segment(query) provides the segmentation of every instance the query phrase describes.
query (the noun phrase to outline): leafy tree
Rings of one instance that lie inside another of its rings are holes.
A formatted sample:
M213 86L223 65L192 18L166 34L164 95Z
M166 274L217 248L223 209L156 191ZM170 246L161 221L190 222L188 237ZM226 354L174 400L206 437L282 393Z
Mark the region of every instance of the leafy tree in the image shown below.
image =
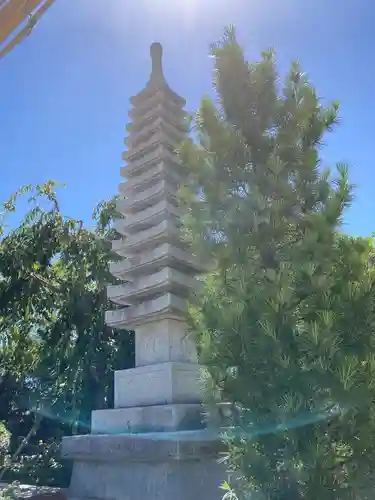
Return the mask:
M2 466L4 462L4 460L8 452L9 447L10 443L10 434L6 427L5 428L4 424L0 422L0 466Z
M106 285L114 281L108 270L108 262L116 258L111 251L111 240L116 236L111 223L115 214L115 200L101 203L94 211L95 228L85 229L82 222L65 216L61 212L53 181L36 187L26 186L5 203L2 226L4 235L0 247L0 419L5 421L12 435L12 453L18 449L21 438L26 436L34 426L30 442L24 444L22 453L36 457L55 449L55 444L63 435L89 431L91 410L110 407L113 401L113 370L133 366L134 346L132 332L117 332L104 324L104 312L108 306L106 295ZM20 195L29 195L30 210L17 228L5 233L6 215L16 210L16 203ZM35 482L39 482L37 474L34 470Z
M324 106L316 91L295 61L283 82L277 73L273 51L264 52L257 63L248 62L230 27L222 39L211 48L214 61L214 86L218 104L207 98L203 99L195 121L196 138L183 144L180 152L186 179L181 195L186 233L198 255L212 257L217 269L205 279L203 291L192 304L191 326L200 336L201 359L208 367L218 399L231 404L231 426L227 434L229 467L243 478L237 492L239 496L257 492L266 500L368 499L375 465L375 397L374 290L373 248L371 240L351 238L338 232L344 209L351 203L352 191L345 164L337 164L335 178L323 165L321 147L326 134L337 124L338 104Z

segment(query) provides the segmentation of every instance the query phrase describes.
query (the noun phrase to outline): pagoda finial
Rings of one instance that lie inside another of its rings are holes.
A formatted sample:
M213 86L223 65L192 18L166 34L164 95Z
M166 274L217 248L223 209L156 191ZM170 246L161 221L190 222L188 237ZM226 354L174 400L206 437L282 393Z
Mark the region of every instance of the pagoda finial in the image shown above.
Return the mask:
M162 59L163 49L161 44L157 42L151 44L150 53L152 61L152 70L150 78L150 83L160 83L165 81L163 71L162 63Z

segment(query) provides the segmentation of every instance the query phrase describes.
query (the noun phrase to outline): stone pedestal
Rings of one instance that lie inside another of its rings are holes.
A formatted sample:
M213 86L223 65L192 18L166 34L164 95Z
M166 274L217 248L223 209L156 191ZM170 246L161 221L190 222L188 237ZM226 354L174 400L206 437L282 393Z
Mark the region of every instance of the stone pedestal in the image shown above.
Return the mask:
M108 297L119 308L106 312L106 323L113 328L135 330L136 368L115 372L114 409L93 411L91 435L64 438L62 448L63 457L74 460L73 474L69 495L69 499L126 500L219 500L222 496L219 486L226 479L224 470L218 463L221 446L218 436L205 429L201 404L201 368L198 363L195 341L187 333L186 318L188 293L200 284L194 276L206 269L190 252L181 235L177 191L181 178L181 169L174 148L186 134L183 108L185 101L171 90L164 79L161 62L161 45L155 44L151 47L152 73L146 88L132 99L130 135L126 140L128 149L123 156L127 163L120 172L128 180L120 186L121 199L117 207L124 217L116 222L115 228L122 238L113 242L113 250L123 259L110 265L111 272L121 283L108 287Z
M107 500L220 500L223 495L220 486L226 478L225 469L216 461L221 451L220 442L207 431L198 431L133 435L99 436L79 436L65 439L63 443L63 457L75 460L69 495L70 500L98 499Z

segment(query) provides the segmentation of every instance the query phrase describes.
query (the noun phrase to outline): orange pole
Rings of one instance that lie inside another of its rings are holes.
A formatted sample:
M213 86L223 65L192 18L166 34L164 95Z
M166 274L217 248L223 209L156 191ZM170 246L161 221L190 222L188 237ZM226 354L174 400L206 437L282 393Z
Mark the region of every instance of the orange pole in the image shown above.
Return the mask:
M17 45L27 36L29 28L26 26L0 51L0 59L6 55Z
M32 17L35 18L33 17L37 18L34 20L37 22L44 13L52 6L55 1L56 0L46 0L40 8L36 11Z
M27 23L19 33L0 50L0 59L7 54L26 37L29 35L35 25L41 17L53 4L55 0L46 0L39 8L29 19ZM0 12L1 15L1 9Z
M4 43L14 30L23 23L41 3L41 0L12 0L12 1L3 6L0 11L0 44Z

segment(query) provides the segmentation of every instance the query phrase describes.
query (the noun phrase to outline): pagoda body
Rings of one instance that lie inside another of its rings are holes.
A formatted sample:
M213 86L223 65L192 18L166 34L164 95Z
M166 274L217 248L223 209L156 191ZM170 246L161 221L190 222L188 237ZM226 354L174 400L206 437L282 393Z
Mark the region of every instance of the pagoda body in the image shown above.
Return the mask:
M118 307L106 313L106 322L111 328L135 330L135 368L115 372L114 409L92 411L91 435L63 439L63 457L75 459L69 496L78 498L146 500L160 498L167 500L195 500L197 496L209 500L222 498L218 485L225 479L222 468L217 465L217 452L221 448L219 440L204 428L201 404L200 372L195 342L188 334L186 322L187 294L199 284L195 276L207 269L192 255L182 237L177 194L182 178L176 148L187 135L184 110L185 100L170 89L163 75L161 44L152 44L151 49L152 69L150 78L144 90L131 99L129 134L125 141L128 150L122 155L127 164L120 170L125 182L119 185L120 197L117 209L124 217L116 221L115 227L121 238L113 242L113 249L122 259L110 265L111 272L122 283L108 287L108 297ZM125 494L124 488L130 488L131 493Z
M129 135L126 139L127 151L122 155L127 164L121 169L121 175L127 180L120 185L120 198L117 209L124 217L116 221L115 228L123 238L113 241L113 249L123 259L111 265L110 270L123 284L108 286L108 298L121 307L106 313L106 323L114 328L135 330L136 368L115 373L115 411L105 410L94 412L92 419L92 432L155 430L171 430L199 424L201 417L199 378L200 373L194 341L188 336L186 327L187 293L198 284L194 276L204 270L191 254L181 236L177 194L180 182L180 168L176 148L186 137L185 100L171 90L165 80L162 68L162 49L158 43L151 46L152 70L147 87L131 100Z

